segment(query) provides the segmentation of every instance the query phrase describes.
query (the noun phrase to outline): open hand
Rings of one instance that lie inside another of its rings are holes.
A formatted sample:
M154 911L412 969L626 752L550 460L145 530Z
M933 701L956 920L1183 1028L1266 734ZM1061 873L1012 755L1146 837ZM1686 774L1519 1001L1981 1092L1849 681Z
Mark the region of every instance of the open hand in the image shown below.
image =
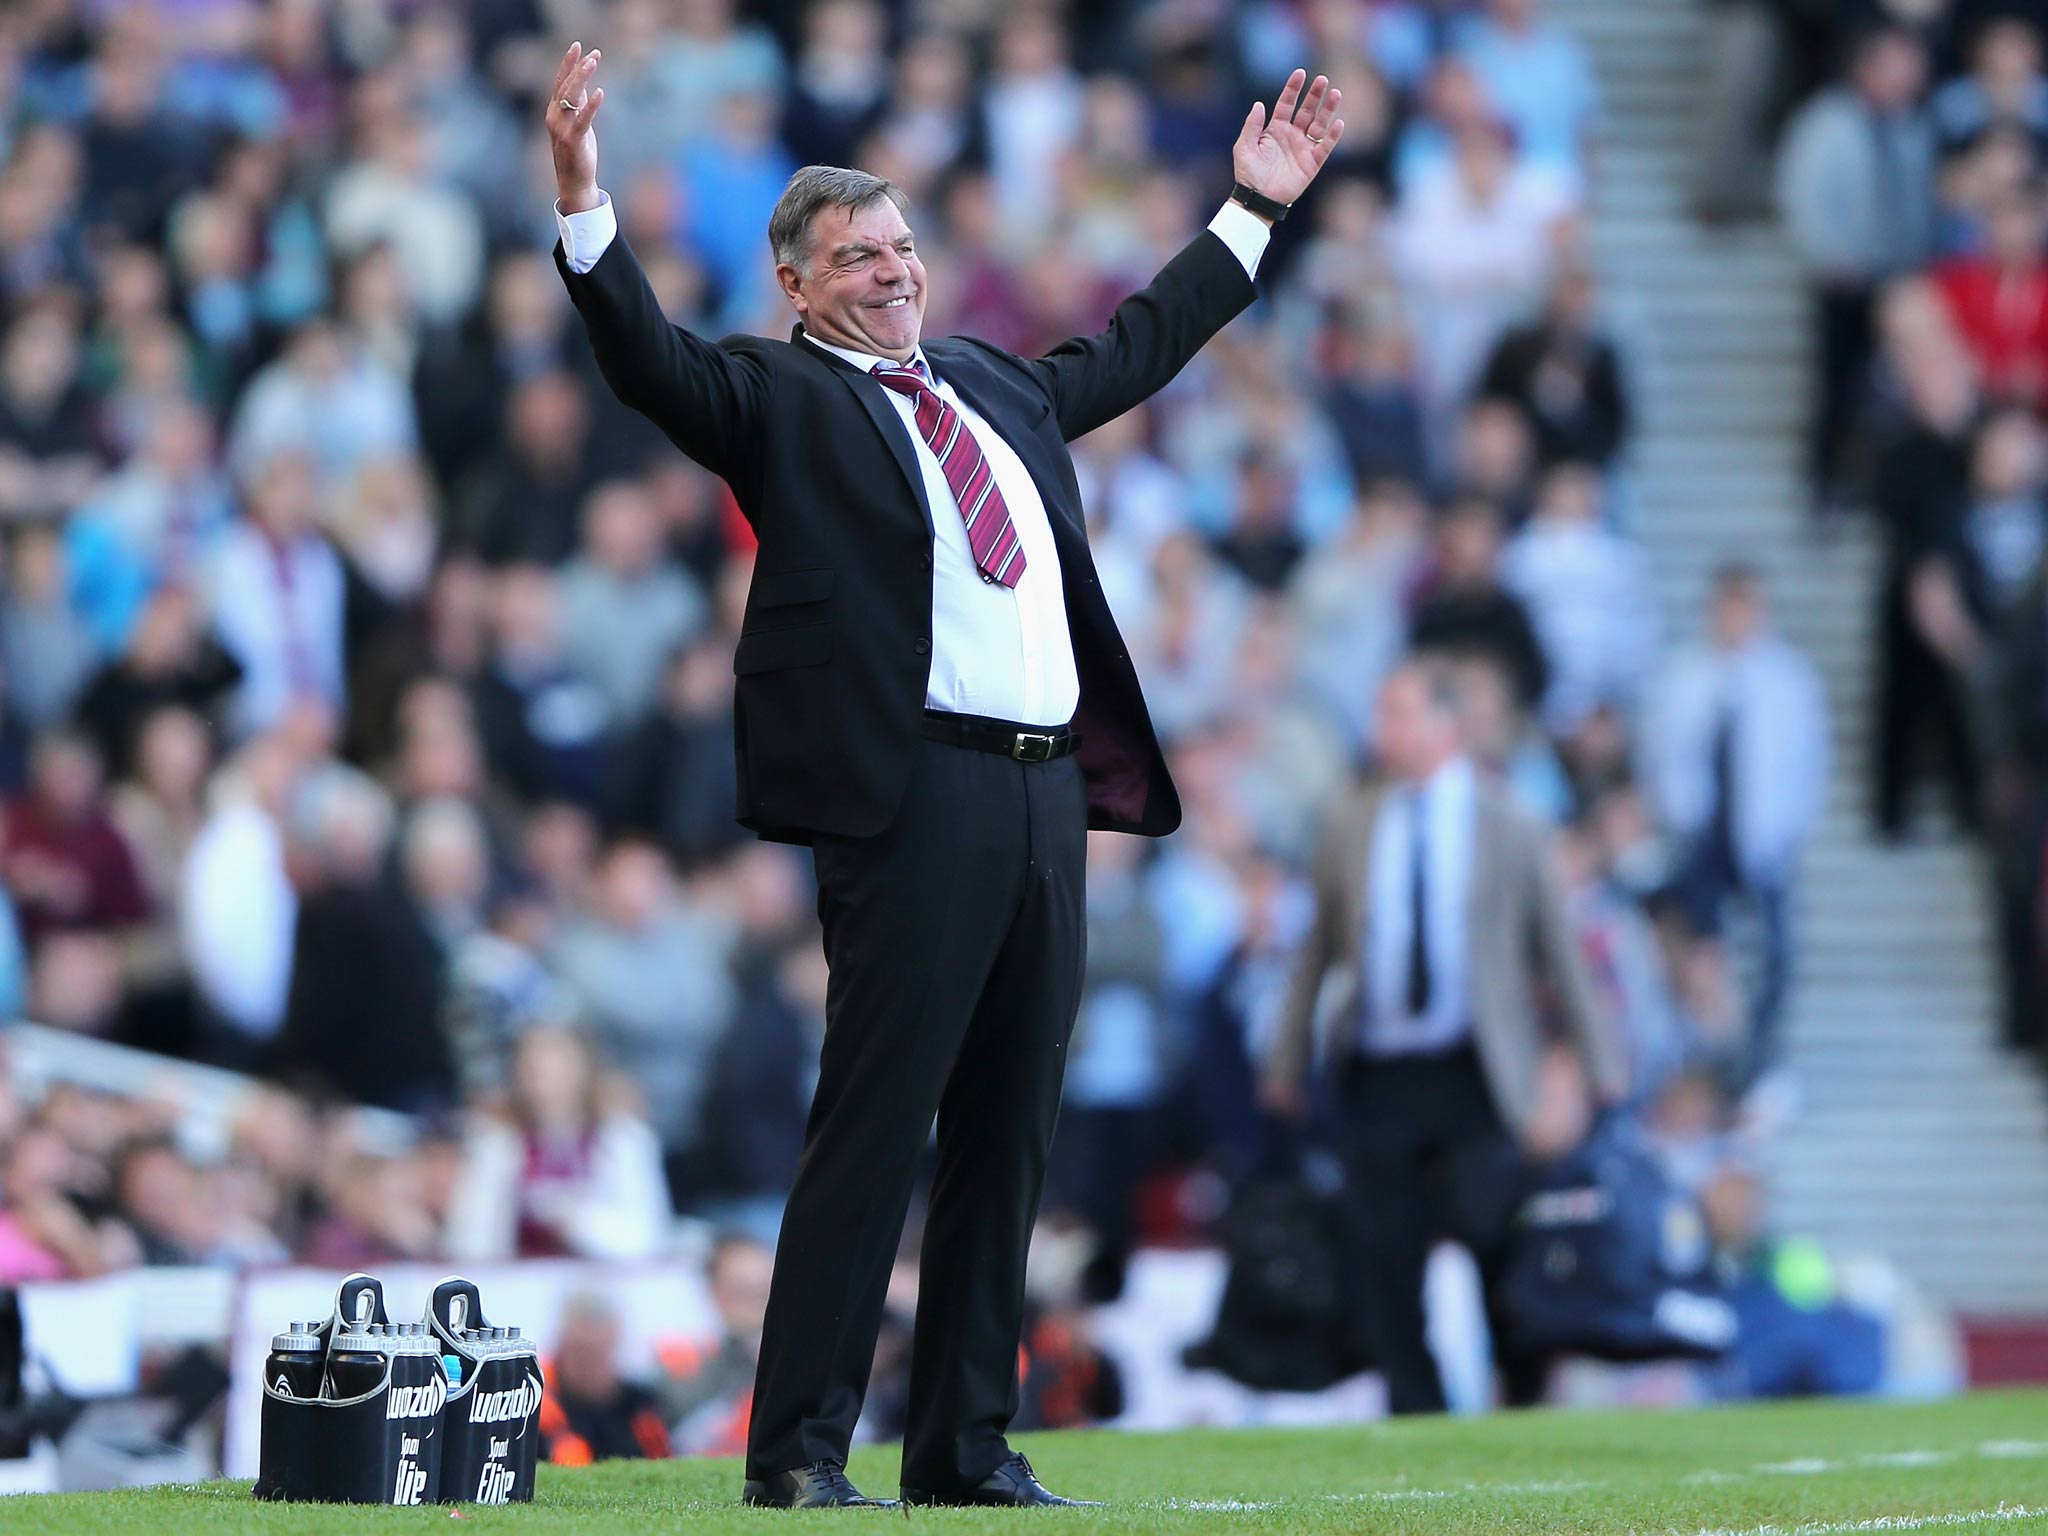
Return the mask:
M1290 75L1268 119L1262 103L1254 102L1232 151L1235 179L1265 196L1287 205L1293 203L1321 170L1343 134L1343 120L1334 114L1342 95L1322 74L1306 85L1306 71L1298 68Z
M549 136L563 213L578 213L598 206L600 198L597 182L597 148L593 119L604 97L603 88L592 88L592 78L601 57L601 49L584 56L579 42L573 42L564 55L545 109L545 125Z

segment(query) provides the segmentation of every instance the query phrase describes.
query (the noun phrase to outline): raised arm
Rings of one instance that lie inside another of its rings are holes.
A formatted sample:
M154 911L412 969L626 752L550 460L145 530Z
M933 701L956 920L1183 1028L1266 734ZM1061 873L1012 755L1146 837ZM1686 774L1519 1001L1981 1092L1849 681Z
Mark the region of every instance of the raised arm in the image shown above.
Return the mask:
M595 119L605 93L592 83L601 51L584 54L575 42L564 55L545 114L558 186L557 214L564 234L555 255L572 300L584 322L602 375L621 402L651 419L687 455L728 480L757 436L770 385L761 361L704 340L666 320L638 262L618 232L609 200L598 184Z
M1181 251L1146 289L1121 304L1104 333L1063 343L1035 363L1066 438L1077 438L1141 403L1169 382L1216 332L1255 298L1252 280L1274 219L1267 210L1291 205L1320 171L1341 137L1344 121L1335 115L1342 94L1322 75L1309 82L1304 70L1295 70L1268 115L1263 103L1253 103L1232 151L1236 185L1253 196L1226 204L1206 232Z

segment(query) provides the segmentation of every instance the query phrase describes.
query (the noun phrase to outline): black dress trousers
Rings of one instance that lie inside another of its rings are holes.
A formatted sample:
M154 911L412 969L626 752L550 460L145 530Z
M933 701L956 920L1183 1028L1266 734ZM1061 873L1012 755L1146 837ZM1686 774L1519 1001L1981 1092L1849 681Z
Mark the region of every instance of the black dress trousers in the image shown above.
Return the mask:
M978 1484L1009 1455L1003 1432L1016 1411L1025 1269L1079 996L1084 955L1085 783L1074 757L1036 765L929 741L919 744L908 790L892 823L874 837L817 836L813 849L830 979L820 1079L780 1237L755 1390L746 1475L759 1478L846 1453L866 1390L885 1294L921 1155L936 1116L938 1163L924 1236L902 1481L922 1488L954 1491Z

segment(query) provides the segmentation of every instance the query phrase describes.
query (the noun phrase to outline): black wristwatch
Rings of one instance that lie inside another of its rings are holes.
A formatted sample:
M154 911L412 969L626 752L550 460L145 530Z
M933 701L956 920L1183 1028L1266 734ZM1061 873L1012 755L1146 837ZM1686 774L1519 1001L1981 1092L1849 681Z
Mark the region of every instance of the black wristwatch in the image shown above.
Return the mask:
M1291 206L1264 195L1242 182L1234 183L1229 199L1276 224L1285 218Z

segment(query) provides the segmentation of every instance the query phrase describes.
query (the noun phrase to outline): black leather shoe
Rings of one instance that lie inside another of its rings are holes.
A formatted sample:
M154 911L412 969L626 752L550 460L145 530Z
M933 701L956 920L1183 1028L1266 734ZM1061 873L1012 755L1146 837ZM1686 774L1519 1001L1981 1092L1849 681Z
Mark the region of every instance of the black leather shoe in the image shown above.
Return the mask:
M896 1508L896 1501L870 1498L862 1494L846 1477L843 1462L827 1459L761 1479L747 1479L743 1489L742 1502L747 1505L776 1508L820 1508L841 1507Z
M1024 1454L1015 1453L979 1484L969 1489L957 1491L924 1490L906 1486L900 1489L904 1505L921 1506L1077 1507L1102 1507L1098 1502L1065 1498L1052 1493L1040 1483Z

